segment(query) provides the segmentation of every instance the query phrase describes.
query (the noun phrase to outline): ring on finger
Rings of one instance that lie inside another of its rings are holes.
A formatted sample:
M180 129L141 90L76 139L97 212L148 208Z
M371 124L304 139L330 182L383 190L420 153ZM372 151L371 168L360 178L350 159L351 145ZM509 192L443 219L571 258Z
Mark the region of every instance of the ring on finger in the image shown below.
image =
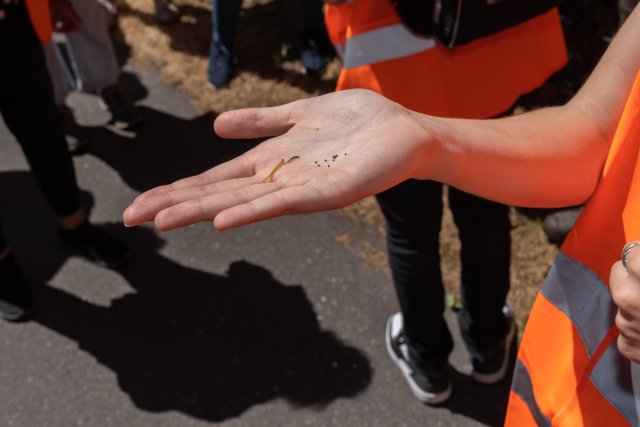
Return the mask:
M623 248L621 256L621 260L624 267L627 268L627 260L630 250L638 246L640 246L640 241L632 241L634 242L627 243Z

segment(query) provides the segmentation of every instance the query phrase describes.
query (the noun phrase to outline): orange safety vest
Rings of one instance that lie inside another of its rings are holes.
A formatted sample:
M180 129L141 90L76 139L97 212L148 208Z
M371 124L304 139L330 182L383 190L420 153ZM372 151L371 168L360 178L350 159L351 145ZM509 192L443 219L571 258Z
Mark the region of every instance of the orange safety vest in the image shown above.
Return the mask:
M49 0L25 0L25 1L34 29L42 43L45 44L49 42L51 38L52 26L49 5Z
M597 188L565 242L536 300L525 329L516 364L506 421L508 426L599 426L614 427L640 424L640 392L634 393L640 386L640 366L624 358L617 349L616 342L618 331L614 322L617 309L611 298L608 283L611 266L619 259L622 248L627 241L640 240L640 77L639 73L621 119Z
M465 118L487 118L507 111L520 96L540 86L554 73L567 63L567 52L557 10L553 10L517 26L453 49L449 49L437 44L433 38L416 36L403 25L389 0L354 0L337 6L326 6L325 18L329 35L344 65L336 89L365 88L373 90L414 111L437 116Z

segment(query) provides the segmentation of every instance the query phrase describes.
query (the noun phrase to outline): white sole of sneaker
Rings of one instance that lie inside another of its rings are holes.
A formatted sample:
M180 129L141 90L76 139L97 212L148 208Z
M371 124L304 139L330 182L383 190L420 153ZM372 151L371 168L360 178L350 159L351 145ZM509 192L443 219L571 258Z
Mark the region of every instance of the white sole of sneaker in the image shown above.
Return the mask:
M488 374L479 373L474 371L471 373L471 377L476 381L482 384L489 385L495 384L501 381L505 377L511 356L511 348L513 340L515 336L516 329L515 322L513 319L513 313L511 312L510 328L505 338L505 348L504 346L505 355L504 359L498 371Z
M442 403L450 398L452 391L452 384L449 382L447 389L439 393L429 393L419 388L411 378L413 372L410 366L402 359L397 356L391 345L390 337L392 336L394 318L401 315L398 313L390 317L387 323L385 337L385 341L388 353L392 360L401 371L414 396L422 403L433 405Z

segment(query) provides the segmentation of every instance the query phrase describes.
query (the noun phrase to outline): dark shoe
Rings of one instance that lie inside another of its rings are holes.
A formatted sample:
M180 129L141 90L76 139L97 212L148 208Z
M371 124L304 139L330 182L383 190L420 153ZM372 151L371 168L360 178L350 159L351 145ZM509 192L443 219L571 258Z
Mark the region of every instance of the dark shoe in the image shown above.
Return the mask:
M213 87L218 88L227 85L231 79L232 73L232 56L230 50L223 45L216 43L212 43L210 47L209 63L208 68L208 81Z
M157 23L162 25L166 25L174 23L178 20L181 14L180 9L172 1L168 0L155 0L155 18Z
M303 38L303 45L300 59L305 71L305 72L318 73L325 67L328 61L328 42L325 35L321 32L307 32Z
M396 365L400 368L411 390L416 398L420 401L427 404L438 404L444 402L451 396L452 387L447 370L427 373L422 369L414 364L411 359L409 353L409 345L403 333L403 321L402 314L398 312L391 316L388 321L385 338L387 349L390 356Z
M58 115L63 128L68 149L71 154L79 154L85 151L88 145L89 140L83 128L78 125L70 108L65 105L61 106L58 106Z
M33 299L26 281L11 253L7 257L0 261L0 317L9 321L16 322L28 320L32 315L34 310L33 305Z
M507 333L496 352L494 356L487 360L472 359L472 364L473 370L471 374L472 378L478 382L488 385L498 383L506 376L516 330L512 309L507 303L503 308L503 313L508 324L508 328Z
M561 245L569 233L582 211L583 206L580 206L571 208L559 210L546 216L543 222L543 230L547 236L550 243L557 245Z
M102 106L111 113L112 117L110 123L118 129L129 129L134 127L142 122L142 118L138 110L119 85L116 84L100 90L100 94L102 102Z
M131 251L127 245L117 238L107 233L98 227L86 221L81 225L73 230L68 230L58 229L64 248L68 251L74 254L79 255L100 266L111 268L118 268L128 261L131 257Z

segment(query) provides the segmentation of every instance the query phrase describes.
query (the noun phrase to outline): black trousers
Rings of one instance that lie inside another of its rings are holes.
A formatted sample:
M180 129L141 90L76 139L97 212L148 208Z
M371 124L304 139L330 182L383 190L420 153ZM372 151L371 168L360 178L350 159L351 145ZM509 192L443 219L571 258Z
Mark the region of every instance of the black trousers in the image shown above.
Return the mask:
M34 31L23 2L21 4L6 6L7 11L6 18L0 22L0 54L2 61L0 68L0 113L4 121L21 146L37 183L57 216L67 216L80 210L80 197L72 161L68 151L64 135L54 102L52 85L47 70L42 46ZM0 232L0 251L7 246Z
M442 370L445 366L453 346L452 338L444 319L445 298L440 265L439 242L443 210L442 195L443 184L431 181L408 180L378 195L377 199L386 219L389 260L395 287L404 321L404 330L410 344L411 356L425 368ZM463 307L459 315L461 331L467 347L472 356L481 360L493 356L496 347L504 337L507 327L502 310L509 288L510 252L511 241L508 207L450 188L449 202L461 241L461 285Z

